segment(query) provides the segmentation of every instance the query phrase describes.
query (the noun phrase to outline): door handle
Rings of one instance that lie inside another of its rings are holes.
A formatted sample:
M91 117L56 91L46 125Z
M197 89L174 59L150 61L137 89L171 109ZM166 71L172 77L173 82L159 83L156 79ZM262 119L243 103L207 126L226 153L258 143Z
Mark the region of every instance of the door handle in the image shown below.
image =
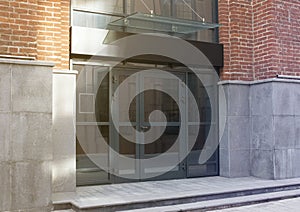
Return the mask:
M144 132L145 131L150 129L150 126L141 126L141 128Z

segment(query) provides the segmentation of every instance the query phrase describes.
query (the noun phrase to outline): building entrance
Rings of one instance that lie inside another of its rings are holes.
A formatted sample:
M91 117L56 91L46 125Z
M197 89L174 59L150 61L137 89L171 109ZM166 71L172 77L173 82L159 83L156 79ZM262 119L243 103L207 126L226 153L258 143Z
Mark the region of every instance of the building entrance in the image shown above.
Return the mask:
M135 64L118 66L113 68L99 65L77 64L73 68L80 71L77 86L77 185L84 185L111 183L116 183L132 181L156 180L218 175L218 149L205 164L199 164L199 156L210 148L206 144L209 131L213 133L213 137L217 142L217 117L215 108L217 101L216 79L204 67L202 72L206 76L207 82L205 87L197 77L186 68L182 67L173 68L167 67L162 68L166 74L156 74L143 72L148 69L154 69L157 65L142 66ZM188 89L190 90L196 101L200 116L199 122L195 122L193 108L189 107ZM189 137L196 137L195 143L189 143ZM160 156L159 161L154 159Z

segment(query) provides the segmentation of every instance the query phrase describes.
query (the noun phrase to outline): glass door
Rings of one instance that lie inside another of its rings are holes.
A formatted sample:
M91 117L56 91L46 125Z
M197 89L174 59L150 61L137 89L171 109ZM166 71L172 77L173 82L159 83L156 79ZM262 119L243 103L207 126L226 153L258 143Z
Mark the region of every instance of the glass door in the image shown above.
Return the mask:
M184 107L184 101L181 101L185 98L184 85L185 74L177 74L177 78L170 79L167 75L160 75L146 74L137 70L133 70L122 68L115 68L112 72L112 100L117 107L117 111L113 111L115 115L115 126L112 135L111 146L119 154L110 159L112 164L114 173L114 182L135 181L154 179L185 178L185 162L180 162L181 155L186 150L184 140L184 134L179 138L179 131L181 126L180 107ZM160 156L159 161L154 158ZM117 91L120 87L122 91Z
M134 75L135 70L120 68L114 68L112 71L112 96L111 96L113 104L116 105L115 111L112 111L114 121L111 125L113 126L112 131L111 147L114 153L110 158L111 162L113 176L113 181L114 183L126 181L136 181L140 179L139 148L137 141L138 141L138 136L135 130L139 125L138 121L139 121L138 113L139 109L139 101L134 95L139 92L139 84L138 77ZM117 94L117 93L119 88L121 93ZM122 89L120 89L120 85L122 85ZM129 105L128 109L125 105Z
M185 134L180 134L180 128L185 119L184 115L179 112L185 110L185 85L185 73L169 73L165 70L165 74L142 73L140 76L141 90L145 89L140 98L140 127L142 131L146 132L144 137L142 138L144 143L140 148L141 166L141 177L144 179L150 178L160 179L183 178L185 177L185 163L181 160L183 157L186 143L184 138ZM152 159L159 156L158 160Z

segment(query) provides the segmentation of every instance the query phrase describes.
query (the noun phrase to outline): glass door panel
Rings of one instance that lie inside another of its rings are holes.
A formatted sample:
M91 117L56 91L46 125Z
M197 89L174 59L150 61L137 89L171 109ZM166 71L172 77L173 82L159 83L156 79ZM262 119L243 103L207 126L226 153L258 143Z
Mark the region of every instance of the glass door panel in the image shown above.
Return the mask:
M218 150L217 123L217 108L215 107L217 104L217 79L214 78L214 75L210 74L211 70L207 70L203 69L201 72L201 82L195 74L188 74L188 85L197 103L197 109L199 110L200 118L200 122L195 122L193 115L193 109L189 107L188 119L187 126L188 124L187 132L190 137L196 136L197 138L195 143L190 148L192 149L187 158L187 177L194 177L216 175L218 174ZM206 157L206 161L204 163L199 161L201 155ZM198 130L198 135L195 134Z
M144 139L145 144L141 146L141 158L145 159L149 159L160 156L161 158L158 164L155 160L149 160L149 162L141 164L141 173L143 178L156 175L156 179L171 178L177 178L182 177L186 174L182 168L182 164L180 160L183 149L181 147L184 142L182 138L179 137L179 133L181 124L180 107L183 107L181 99L184 98L185 93L182 84L184 81L184 74L176 74L177 77L168 77L172 74L168 75L150 74L141 74L140 77L141 86L149 90L147 90L142 93L140 102L140 114L141 118L140 127L142 131L146 132L151 130L152 137L159 138L151 142L145 136ZM157 110L161 111L165 117L160 113L152 113Z
M133 70L122 68L114 68L112 71L112 100L117 107L117 111L113 111L116 119L114 124L112 148L116 151L116 155L111 159L112 163L113 171L115 174L114 178L114 182L121 182L130 180L139 179L139 168L138 157L139 159L138 151L137 136L135 130L132 130L132 128L136 128L137 124L138 107L138 103L135 97L136 92L138 92L138 78L131 75L135 73ZM121 88L122 91L118 94L117 90ZM123 96L123 91L127 95ZM125 107L129 104L129 108ZM131 98L134 100L130 102Z

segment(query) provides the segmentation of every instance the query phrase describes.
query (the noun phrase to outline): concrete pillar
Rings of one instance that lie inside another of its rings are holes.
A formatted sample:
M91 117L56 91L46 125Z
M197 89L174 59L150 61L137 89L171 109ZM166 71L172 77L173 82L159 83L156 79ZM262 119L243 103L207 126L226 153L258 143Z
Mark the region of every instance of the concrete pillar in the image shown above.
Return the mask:
M249 84L225 82L226 83L222 83L224 90L226 98L226 102L221 99L219 104L221 108L225 104L227 104L226 119L225 131L220 136L221 139L220 144L220 175L226 177L243 177L250 176L250 123L249 100Z
M0 211L49 211L51 208L51 164L53 156L52 147L52 69L54 64L46 62L4 59L0 59L0 162Z
M252 122L251 131L251 172L253 176L269 179L285 179L289 178L300 177L300 165L299 161L300 155L300 87L300 80L276 79L272 79L254 83L251 87L251 116Z
M233 177L253 176L266 179L283 179L300 177L300 165L299 161L300 155L300 80L284 79L276 78L250 82L236 81L225 81L221 83L223 86L226 94L227 102L220 102L220 108L223 104L227 104L227 112L226 116L227 120L225 130L221 136L220 149L220 176Z
M54 71L53 76L53 146L53 168L52 172L53 180L53 192L70 192L75 191L76 187L76 77L77 71Z

